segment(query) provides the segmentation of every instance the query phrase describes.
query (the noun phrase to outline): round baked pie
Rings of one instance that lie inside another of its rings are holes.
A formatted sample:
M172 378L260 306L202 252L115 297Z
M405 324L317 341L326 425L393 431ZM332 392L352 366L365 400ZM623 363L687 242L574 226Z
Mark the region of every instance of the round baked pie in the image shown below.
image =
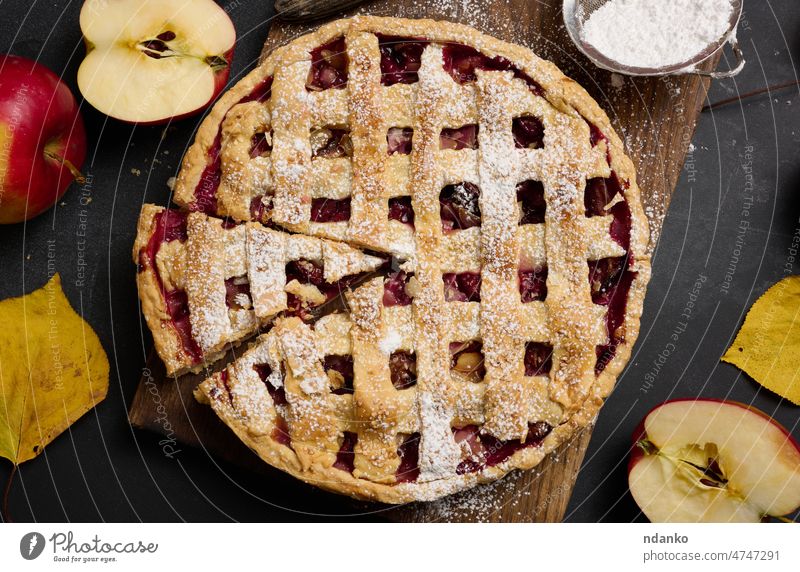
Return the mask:
M268 327L236 360L201 384L195 392L262 460L307 482L354 497L391 503L434 499L502 476L514 468L530 469L594 417L628 359L637 334L649 269L648 232L632 164L603 110L580 86L530 51L453 23L358 16L334 22L277 50L221 98L201 126L178 177L174 197L183 212L147 209L134 254L140 265L140 295L162 359L180 358L171 370L193 369L217 358L222 348ZM311 313L341 291L347 303L343 309ZM158 347L165 330L173 345Z

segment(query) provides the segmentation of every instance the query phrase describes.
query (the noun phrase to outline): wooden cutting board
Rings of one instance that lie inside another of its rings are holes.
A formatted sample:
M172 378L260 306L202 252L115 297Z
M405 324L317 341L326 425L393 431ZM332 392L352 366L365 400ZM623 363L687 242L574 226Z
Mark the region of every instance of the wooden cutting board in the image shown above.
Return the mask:
M537 54L556 63L568 75L583 85L607 112L637 168L638 178L651 227L651 251L657 241L671 193L675 188L709 82L696 76L631 79L600 70L583 57L569 40L563 25L560 0L378 0L364 5L356 11L385 16L443 19L467 24L499 38L531 47ZM448 521L549 522L562 520L591 435L590 426L532 471L513 473L501 481L433 503L419 503L380 512L392 521ZM133 426L167 435L184 445L197 446L227 461L259 471L277 480L281 477L246 448L207 408L196 403L191 391L204 376L189 375L177 380L167 378L160 361L153 351L128 413ZM262 55L318 25L290 25L277 20L272 24ZM284 506L292 507L292 499L308 498L310 487L290 479L281 479ZM347 502L321 492L323 498L331 496L331 513L364 513L365 503ZM355 9L341 16L354 15ZM711 68L716 60L706 63ZM215 369L223 367L224 359Z

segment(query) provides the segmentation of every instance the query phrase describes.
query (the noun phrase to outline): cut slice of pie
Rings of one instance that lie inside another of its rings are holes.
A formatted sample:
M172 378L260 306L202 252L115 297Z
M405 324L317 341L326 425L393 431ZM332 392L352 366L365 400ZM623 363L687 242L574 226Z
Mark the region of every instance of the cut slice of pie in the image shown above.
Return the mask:
M153 335L156 348L170 375L179 375L188 371L196 371L220 358L230 344L235 344L252 335L282 312L308 319L311 310L337 297L348 285L385 264L387 259L369 255L342 243L273 230L256 223L237 224L198 213L186 213L146 204L141 212L133 255L138 267L137 282L144 316Z

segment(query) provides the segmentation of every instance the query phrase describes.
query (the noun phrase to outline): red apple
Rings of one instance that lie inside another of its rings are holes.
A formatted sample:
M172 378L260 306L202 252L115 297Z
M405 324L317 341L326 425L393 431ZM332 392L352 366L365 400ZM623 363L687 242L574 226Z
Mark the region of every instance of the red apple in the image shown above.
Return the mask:
M156 124L192 115L206 108L222 90L227 83L236 35L233 24L225 11L212 0L90 0L84 3L80 15L80 24L88 52L78 71L78 86L87 101L104 114L127 122L139 124Z
M665 402L651 410L634 433L634 447L628 467L630 490L639 507L652 522L759 522L766 516L778 516L790 513L800 507L800 446L785 429L765 413L744 404L729 401L684 399Z
M75 99L67 86L47 67L22 57L8 55L0 57L0 224L16 223L33 218L55 204L64 193L82 165L86 155L86 137L84 124Z

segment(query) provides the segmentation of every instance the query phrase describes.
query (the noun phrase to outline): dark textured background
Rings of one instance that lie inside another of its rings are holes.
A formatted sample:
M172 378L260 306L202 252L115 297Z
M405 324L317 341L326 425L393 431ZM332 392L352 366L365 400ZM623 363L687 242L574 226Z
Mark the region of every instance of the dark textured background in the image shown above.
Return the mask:
M287 506L282 490L286 477L263 478L217 462L201 450L182 450L172 458L164 457L156 435L131 430L125 415L152 342L140 319L130 252L141 203L168 204L167 178L174 175L198 121L192 118L168 127L133 127L111 121L84 104L83 111L91 144L84 172L91 177L89 206L80 205L81 190L74 186L55 209L26 224L0 227L0 298L20 295L43 286L47 276L47 240L55 240L57 268L69 300L99 334L112 363L109 398L46 448L41 457L22 466L11 494L10 513L17 521L126 521L303 520L323 518L318 514L351 510L332 496L309 490L308 497ZM800 98L797 86L703 113L656 252L640 337L628 369L602 411L567 514L570 521L629 521L642 518L627 491L626 466L631 431L649 409L669 397L726 397L754 404L774 416L800 438L800 409L766 391L719 358L731 342L751 302L785 274L791 236L800 230ZM749 64L736 80L715 81L708 98L713 101L798 78L794 61L800 56L800 5L794 0L748 0L739 36ZM61 75L77 96L75 76L84 51L77 22L81 1L0 2L0 51L37 59ZM253 67L268 29L272 8L268 0L234 0L227 4L239 35L231 82ZM699 275L706 277L687 328L671 353L666 347ZM81 209L88 212L86 281L77 285L79 250L78 226ZM5 482L11 464L0 461L0 482ZM733 276L726 294L721 287L727 273ZM738 228L744 216L750 224L744 233ZM658 371L650 388L644 376ZM666 350L660 369L653 363ZM750 168L753 188L745 188ZM797 264L789 272L800 273Z

